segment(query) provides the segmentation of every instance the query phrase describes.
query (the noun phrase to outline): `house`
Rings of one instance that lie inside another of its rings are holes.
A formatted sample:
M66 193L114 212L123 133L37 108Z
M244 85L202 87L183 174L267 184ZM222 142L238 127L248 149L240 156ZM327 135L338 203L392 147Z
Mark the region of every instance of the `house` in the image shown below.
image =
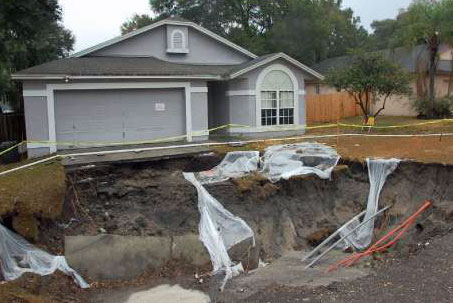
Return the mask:
M397 116L416 116L418 113L411 107L411 98L423 95L428 91L428 85L429 53L426 46L420 45L413 48L400 47L392 50L384 50L379 52L386 58L399 64L409 72L414 75L411 85L413 89L413 96L391 96L387 101L385 108L380 115ZM435 80L436 96L441 97L448 95L449 91L453 92L452 55L452 49L446 45L440 45L438 67ZM347 67L353 60L353 56L340 56L342 57L330 58L312 66L313 69L326 76L330 69L341 68ZM332 94L336 93L335 88L331 87L319 80L307 80L306 85L307 95L315 95ZM372 105L374 111L382 106L382 100L378 100L375 104Z
M141 29L94 46L66 58L46 63L17 72L12 78L23 82L23 89L29 156L34 157L46 155L62 149L104 145L143 143L162 138L192 141L206 140L209 135L208 129L230 124L225 133L232 135L263 136L302 134L305 127L305 81L323 80L323 76L284 53L278 53L259 56L192 22L177 17L173 17L155 23Z

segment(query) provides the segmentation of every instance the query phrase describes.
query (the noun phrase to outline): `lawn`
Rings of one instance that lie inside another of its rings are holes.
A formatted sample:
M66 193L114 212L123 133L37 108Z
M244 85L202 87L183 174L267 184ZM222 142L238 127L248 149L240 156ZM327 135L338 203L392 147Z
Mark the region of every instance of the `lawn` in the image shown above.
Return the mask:
M425 120L414 117L394 116L379 116L376 120L376 128L372 128L369 132L368 128L352 127L342 126L339 128L339 132L344 133L362 133L383 134L411 134L442 133L446 133L448 132L453 133L453 120L447 121L442 121L438 123L432 123L439 120ZM356 125L358 126L362 125L363 117L361 116L340 119L340 124ZM308 129L307 134L325 134L337 132L337 127L331 128ZM331 124L336 124L336 122L331 122L329 123L312 123L307 126L310 127L314 127L323 126ZM391 128L385 128L391 126L403 126L405 127Z
M271 139L266 141L248 144L240 147L222 146L213 148L215 152L222 154L229 151L236 150L258 150L263 151L267 146L277 144L302 142L305 141L324 143L337 149L343 159L359 161L363 161L368 157L382 157L389 158L393 157L429 163L453 164L453 136L441 135L430 137L390 137L387 135L402 135L404 136L418 134L442 134L453 133L453 122L441 122L441 123L421 125L401 128L375 129L369 132L365 129L349 127L340 127L309 129L304 136L293 138L287 138L277 141ZM423 120L411 117L393 117L383 116L377 118L377 126L410 125L431 122L431 120ZM362 121L362 117L343 118L340 123L346 124L361 125ZM343 136L328 138L315 138L319 135L334 135L338 133ZM308 126L325 126L333 123L316 123ZM345 134L362 134L365 136L345 136ZM381 137L373 135L386 135ZM368 137L368 132L372 135Z

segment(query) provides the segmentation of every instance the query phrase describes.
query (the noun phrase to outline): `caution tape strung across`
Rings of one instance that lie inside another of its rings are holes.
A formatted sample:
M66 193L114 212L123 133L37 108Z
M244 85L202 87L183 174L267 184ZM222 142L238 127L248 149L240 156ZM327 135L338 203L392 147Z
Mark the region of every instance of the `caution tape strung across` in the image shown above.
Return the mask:
M167 137L150 140L132 141L120 141L122 142L114 141L74 141L66 142L62 141L38 140L31 140L23 141L0 152L0 156L2 156L25 144L40 144L47 145L70 146L77 146L84 147L82 146L92 147L110 145L110 146L133 145L149 144L162 143L186 139L188 134L183 135ZM306 126L304 130L311 130L337 127L366 129L370 128L379 129L393 129L413 127L434 124L445 123L449 123L453 122L453 119L439 119L441 120L429 121L419 123L399 125L383 126L372 126L352 124L340 123L322 125L312 126ZM247 125L235 124L229 124L205 130L192 132L191 135L196 136L202 136L223 129L235 127L236 128L251 128ZM284 131L295 130L294 128L279 128L279 131Z

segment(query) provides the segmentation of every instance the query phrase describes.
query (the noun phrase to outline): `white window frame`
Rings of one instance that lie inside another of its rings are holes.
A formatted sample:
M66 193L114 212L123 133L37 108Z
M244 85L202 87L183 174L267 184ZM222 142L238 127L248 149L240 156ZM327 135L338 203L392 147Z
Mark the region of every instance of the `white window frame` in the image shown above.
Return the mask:
M259 75L256 82L256 127L260 129L268 129L296 127L300 124L299 113L299 97L300 95L298 81L296 77L292 71L287 67L281 64L274 64L265 68ZM274 90L262 89L262 85L265 78L271 71L279 71L283 72L288 75L291 80L293 85L293 89L294 103L293 102L294 110L294 124L279 124L279 107L280 91L289 91L287 90L278 90L277 99L277 125L266 126L261 123L262 118L261 111L261 91L276 91Z

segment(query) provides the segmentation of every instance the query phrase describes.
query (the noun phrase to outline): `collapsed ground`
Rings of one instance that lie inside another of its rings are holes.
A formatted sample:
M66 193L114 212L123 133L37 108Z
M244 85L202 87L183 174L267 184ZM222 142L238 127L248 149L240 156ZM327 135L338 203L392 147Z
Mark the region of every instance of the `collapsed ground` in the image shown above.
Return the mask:
M208 190L228 209L245 220L253 228L258 239L258 248L254 252L256 258L268 261L275 260L286 250L311 248L342 223L364 208L369 188L366 166L362 163L366 156L394 157L417 160L413 162L403 162L394 174L389 177L380 198L380 205L396 204L378 223L377 237L411 213L426 199L435 199L435 208L423 218L422 225L411 230L410 241L402 245L401 262L389 269L376 267L379 281L399 279L398 270L406 275L413 273L411 261L405 258L426 250L412 249L420 243L431 242L431 238L449 231L453 218L452 167L444 164L453 164L453 137L409 138L343 137L316 140L336 147L345 160L334 172L332 181L320 180L315 177L297 178L272 184L257 175L209 186ZM132 164L92 166L65 172L59 162L50 162L0 178L0 217L3 224L23 235L33 243L55 254L63 254L64 235L93 235L105 232L122 235L174 235L197 232L199 219L195 189L182 178L182 171L199 171L208 169L220 162L221 156L213 155L186 159ZM180 282L189 287L202 287L194 284L192 272L209 272L209 264L201 268L185 267L176 261L159 270L148 271L138 280L114 283L96 283L90 291L80 291L71 279L58 274L43 278L29 275L16 281L0 286L0 302L86 302L97 292L107 292L113 287L121 289L125 285L149 285L163 278L179 281L175 276L188 276ZM314 301L333 296L340 302L354 299L354 294L363 294L357 288L371 289L374 276L351 283L313 290L276 287L264 295L271 303L285 297L289 300L304 297ZM446 267L422 266L441 294L450 295L442 292L451 280L436 281L437 271L448 272L448 261L440 261ZM447 259L441 249L449 251L451 236L447 235L432 244L439 247L427 256L441 260ZM452 133L452 123L419 127L416 133ZM235 149L262 150L268 145L280 142L269 141L241 147L225 147L213 149L220 154ZM322 135L333 131L319 130L308 131L308 135ZM415 131L402 129L390 133L409 134ZM357 129L344 129L339 132L365 132ZM374 130L374 134L389 134L388 130ZM413 275L406 280L412 284L418 281ZM429 264L422 253L420 261ZM245 258L240 254L235 254L238 259ZM0 171L9 167L1 166Z
M27 212L26 218L21 220L33 227L23 230L17 228L16 217L21 217L23 197L19 195L3 217L3 223L49 251L55 253L62 253L64 235L93 235L106 232L121 235L174 235L190 233L197 233L199 220L196 191L182 176L182 171L199 171L208 169L219 163L221 157L212 155L186 159L130 164L81 167L67 172L65 202L60 208L50 203L45 208ZM331 182L313 176L295 178L273 184L257 175L207 186L208 191L233 213L243 218L253 229L257 238L257 248L254 252L254 258L272 262L284 252L290 250L308 249L318 243L341 224L363 209L366 202L369 186L366 166L360 162L343 162L334 171ZM435 199L436 205L424 218L420 228L412 229L412 241L419 242L448 230L453 220L453 167L444 165L403 162L394 174L389 177L381 195L380 205L395 205L378 223L377 237L417 209L425 199ZM34 301L27 297L16 302L53 302L63 287L69 302L84 302L92 290L83 293L67 278L60 279L53 277L40 278L28 276L23 280L0 287L10 297L31 293L39 296L41 301ZM208 264L201 268L186 267L176 272L170 267L147 273L147 277L136 283L143 283L156 277L209 272ZM44 167L41 181L45 181L54 163ZM35 200L43 197L39 185L35 184ZM234 257L244 260L245 256L238 253ZM108 282L101 287L113 287ZM251 268L257 264L248 264Z

